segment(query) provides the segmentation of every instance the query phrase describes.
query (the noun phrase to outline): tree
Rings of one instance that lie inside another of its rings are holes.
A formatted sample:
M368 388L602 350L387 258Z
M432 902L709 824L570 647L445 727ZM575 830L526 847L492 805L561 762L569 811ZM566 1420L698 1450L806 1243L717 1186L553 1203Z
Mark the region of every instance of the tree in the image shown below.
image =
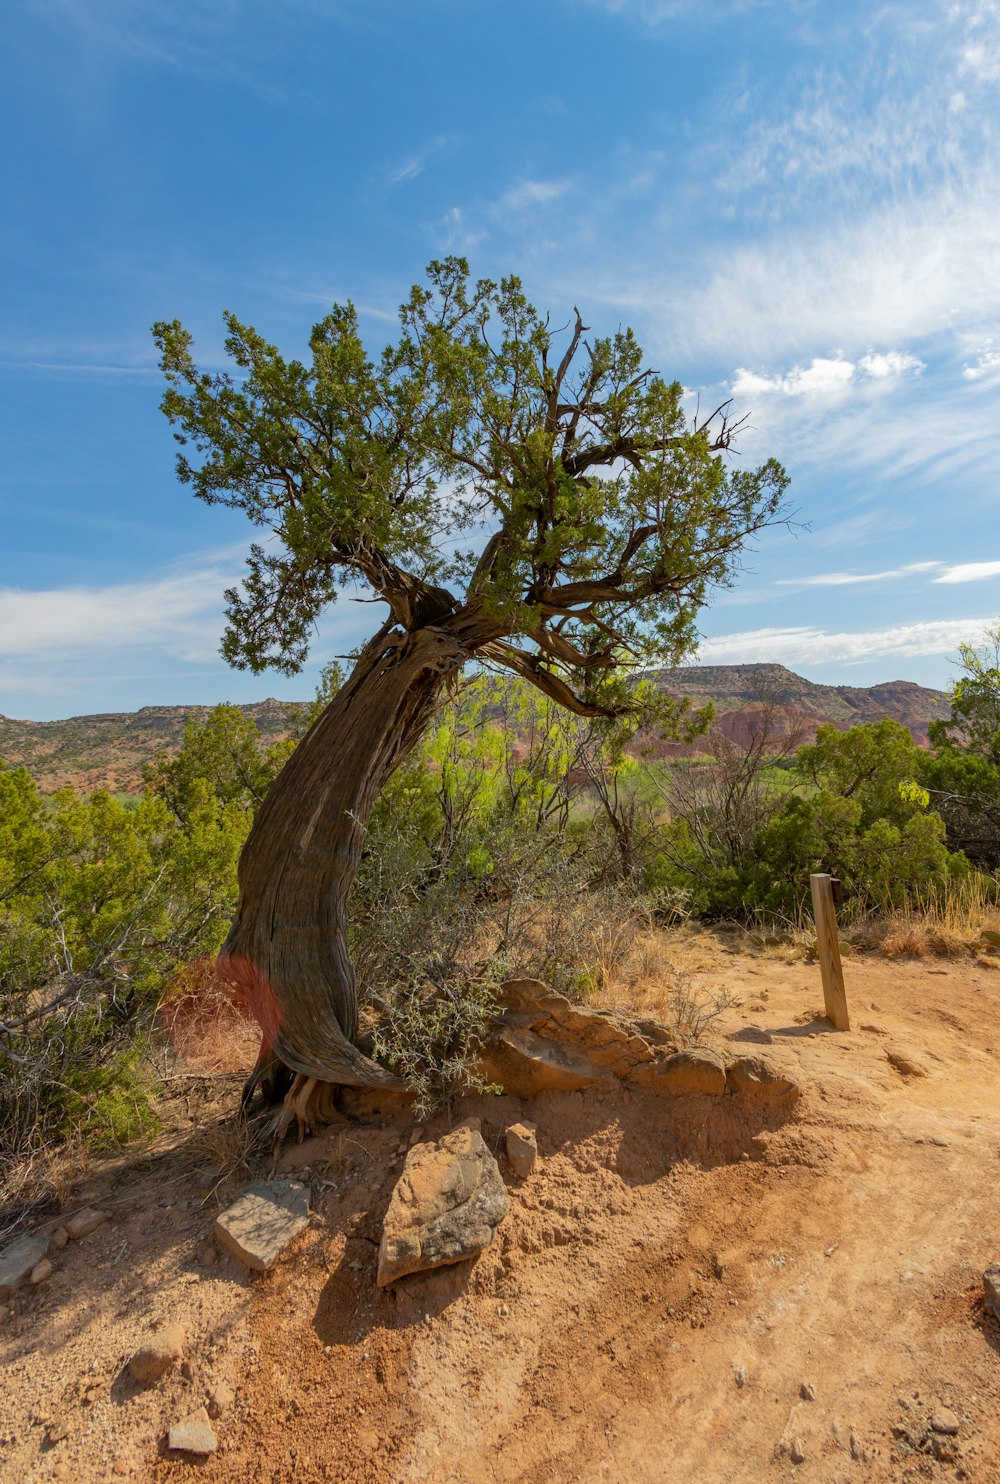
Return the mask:
M979 866L993 871L1000 862L1000 625L986 631L984 646L961 645L959 650L964 674L952 687L950 717L930 723L930 740L936 751L922 762L921 777L945 822L951 847L963 851Z
M470 661L514 672L572 712L611 716L628 707L627 669L659 660L673 665L693 644L695 617L712 586L730 582L747 539L780 517L787 476L773 459L754 470L731 468L723 460L739 428L727 403L687 426L681 386L649 371L630 329L589 342L580 313L560 332L528 303L517 278L472 282L464 259L434 262L400 309L400 337L373 358L362 343L353 305L336 306L311 332L309 362L287 360L254 330L228 313L226 347L237 372L201 373L193 360L191 335L176 321L153 327L168 385L162 404L180 443L178 475L205 502L239 508L268 538L251 546L243 586L229 591L223 655L237 667L295 673L305 659L314 622L343 586L362 585L386 605L385 620L356 656L354 668L283 769L261 807L241 858L239 907L221 957L225 975L241 985L262 1025L264 1045L249 1086L273 1092L294 1073L284 1113L308 1122L322 1116L331 1084L384 1085L389 1076L358 1053L356 985L345 938L345 909L373 799L420 736L444 691Z

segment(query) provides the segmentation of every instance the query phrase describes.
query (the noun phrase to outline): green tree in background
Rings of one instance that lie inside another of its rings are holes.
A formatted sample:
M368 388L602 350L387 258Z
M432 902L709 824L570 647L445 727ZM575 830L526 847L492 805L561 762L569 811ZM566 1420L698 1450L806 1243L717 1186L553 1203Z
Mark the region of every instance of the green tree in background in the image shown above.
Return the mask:
M951 714L947 720L931 722L930 739L936 751L925 759L921 777L944 820L952 848L964 851L977 865L994 870L1000 865L1000 627L987 631L985 646L963 645L960 650L964 674L954 685L951 695Z
M432 263L400 311L400 334L377 356L365 350L352 305L338 306L312 331L307 361L287 360L250 327L226 315L232 374L198 371L189 333L176 321L154 327L168 387L162 404L181 444L177 472L200 499L241 509L266 538L251 545L244 585L230 591L223 654L236 666L293 673L303 664L315 621L345 585L362 585L383 601L385 616L347 677L266 795L241 858L239 906L222 955L223 971L247 993L264 1030L261 1056L247 1089L288 1087L286 1118L320 1118L331 1084L378 1085L389 1076L357 1051L357 994L346 934L346 908L373 802L420 736L446 689L470 661L506 669L581 716L611 716L627 708L628 666L677 663L693 643L696 615L714 587L731 581L747 539L780 517L787 477L775 461L744 470L724 462L737 430L726 405L692 424L685 419L681 386L648 370L631 330L590 341L579 312L562 332L527 302L518 279L473 282L463 259Z

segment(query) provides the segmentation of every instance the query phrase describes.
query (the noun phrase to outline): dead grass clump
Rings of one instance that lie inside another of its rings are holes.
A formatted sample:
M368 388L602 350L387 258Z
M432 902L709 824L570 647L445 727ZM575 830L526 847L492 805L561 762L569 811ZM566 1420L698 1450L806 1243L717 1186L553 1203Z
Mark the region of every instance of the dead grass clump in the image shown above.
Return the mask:
M219 978L213 960L202 958L190 962L178 972L164 995L158 1015L159 1025L181 1065L204 1073L221 1074L246 1071L255 1061L260 1041L260 1032L256 1022L235 1000L232 989Z

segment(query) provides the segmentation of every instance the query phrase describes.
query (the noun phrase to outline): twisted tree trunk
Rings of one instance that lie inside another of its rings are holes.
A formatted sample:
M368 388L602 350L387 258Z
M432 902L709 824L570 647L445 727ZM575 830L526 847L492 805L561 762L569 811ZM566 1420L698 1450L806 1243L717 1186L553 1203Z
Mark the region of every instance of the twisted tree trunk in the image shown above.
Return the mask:
M399 1086L398 1080L362 1054L354 1044L358 1020L355 978L346 938L346 902L357 871L370 811L385 781L421 736L447 679L469 658L470 650L449 627L429 626L404 634L383 632L368 645L349 679L307 734L268 792L244 848L239 865L239 906L219 961L220 975L237 988L262 1026L261 1055L243 1093L246 1102L261 1083L273 1092L293 1074L281 1127L296 1117L300 1126L321 1121L334 1086Z

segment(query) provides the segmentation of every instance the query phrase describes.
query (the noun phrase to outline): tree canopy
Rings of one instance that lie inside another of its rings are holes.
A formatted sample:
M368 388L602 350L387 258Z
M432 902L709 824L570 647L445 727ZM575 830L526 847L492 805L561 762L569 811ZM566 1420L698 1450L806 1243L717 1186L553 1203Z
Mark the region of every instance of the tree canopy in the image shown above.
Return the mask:
M695 615L712 585L727 583L746 540L779 517L787 477L774 459L751 471L724 463L738 428L726 403L690 424L685 417L682 386L650 371L630 329L590 340L579 312L559 331L527 301L518 278L472 282L464 259L433 262L400 311L400 335L377 356L365 350L353 305L338 306L312 330L309 361L291 360L229 313L225 346L237 370L212 374L196 369L190 334L176 321L154 327L168 383L163 405L181 444L178 473L202 500L240 508L267 536L251 546L245 583L229 592L224 654L236 667L292 673L302 667L316 620L344 585L362 583L386 600L390 625L405 631L462 614L466 636L480 656L517 672L563 703L586 713L613 705L607 682L623 661L672 662L692 644Z

